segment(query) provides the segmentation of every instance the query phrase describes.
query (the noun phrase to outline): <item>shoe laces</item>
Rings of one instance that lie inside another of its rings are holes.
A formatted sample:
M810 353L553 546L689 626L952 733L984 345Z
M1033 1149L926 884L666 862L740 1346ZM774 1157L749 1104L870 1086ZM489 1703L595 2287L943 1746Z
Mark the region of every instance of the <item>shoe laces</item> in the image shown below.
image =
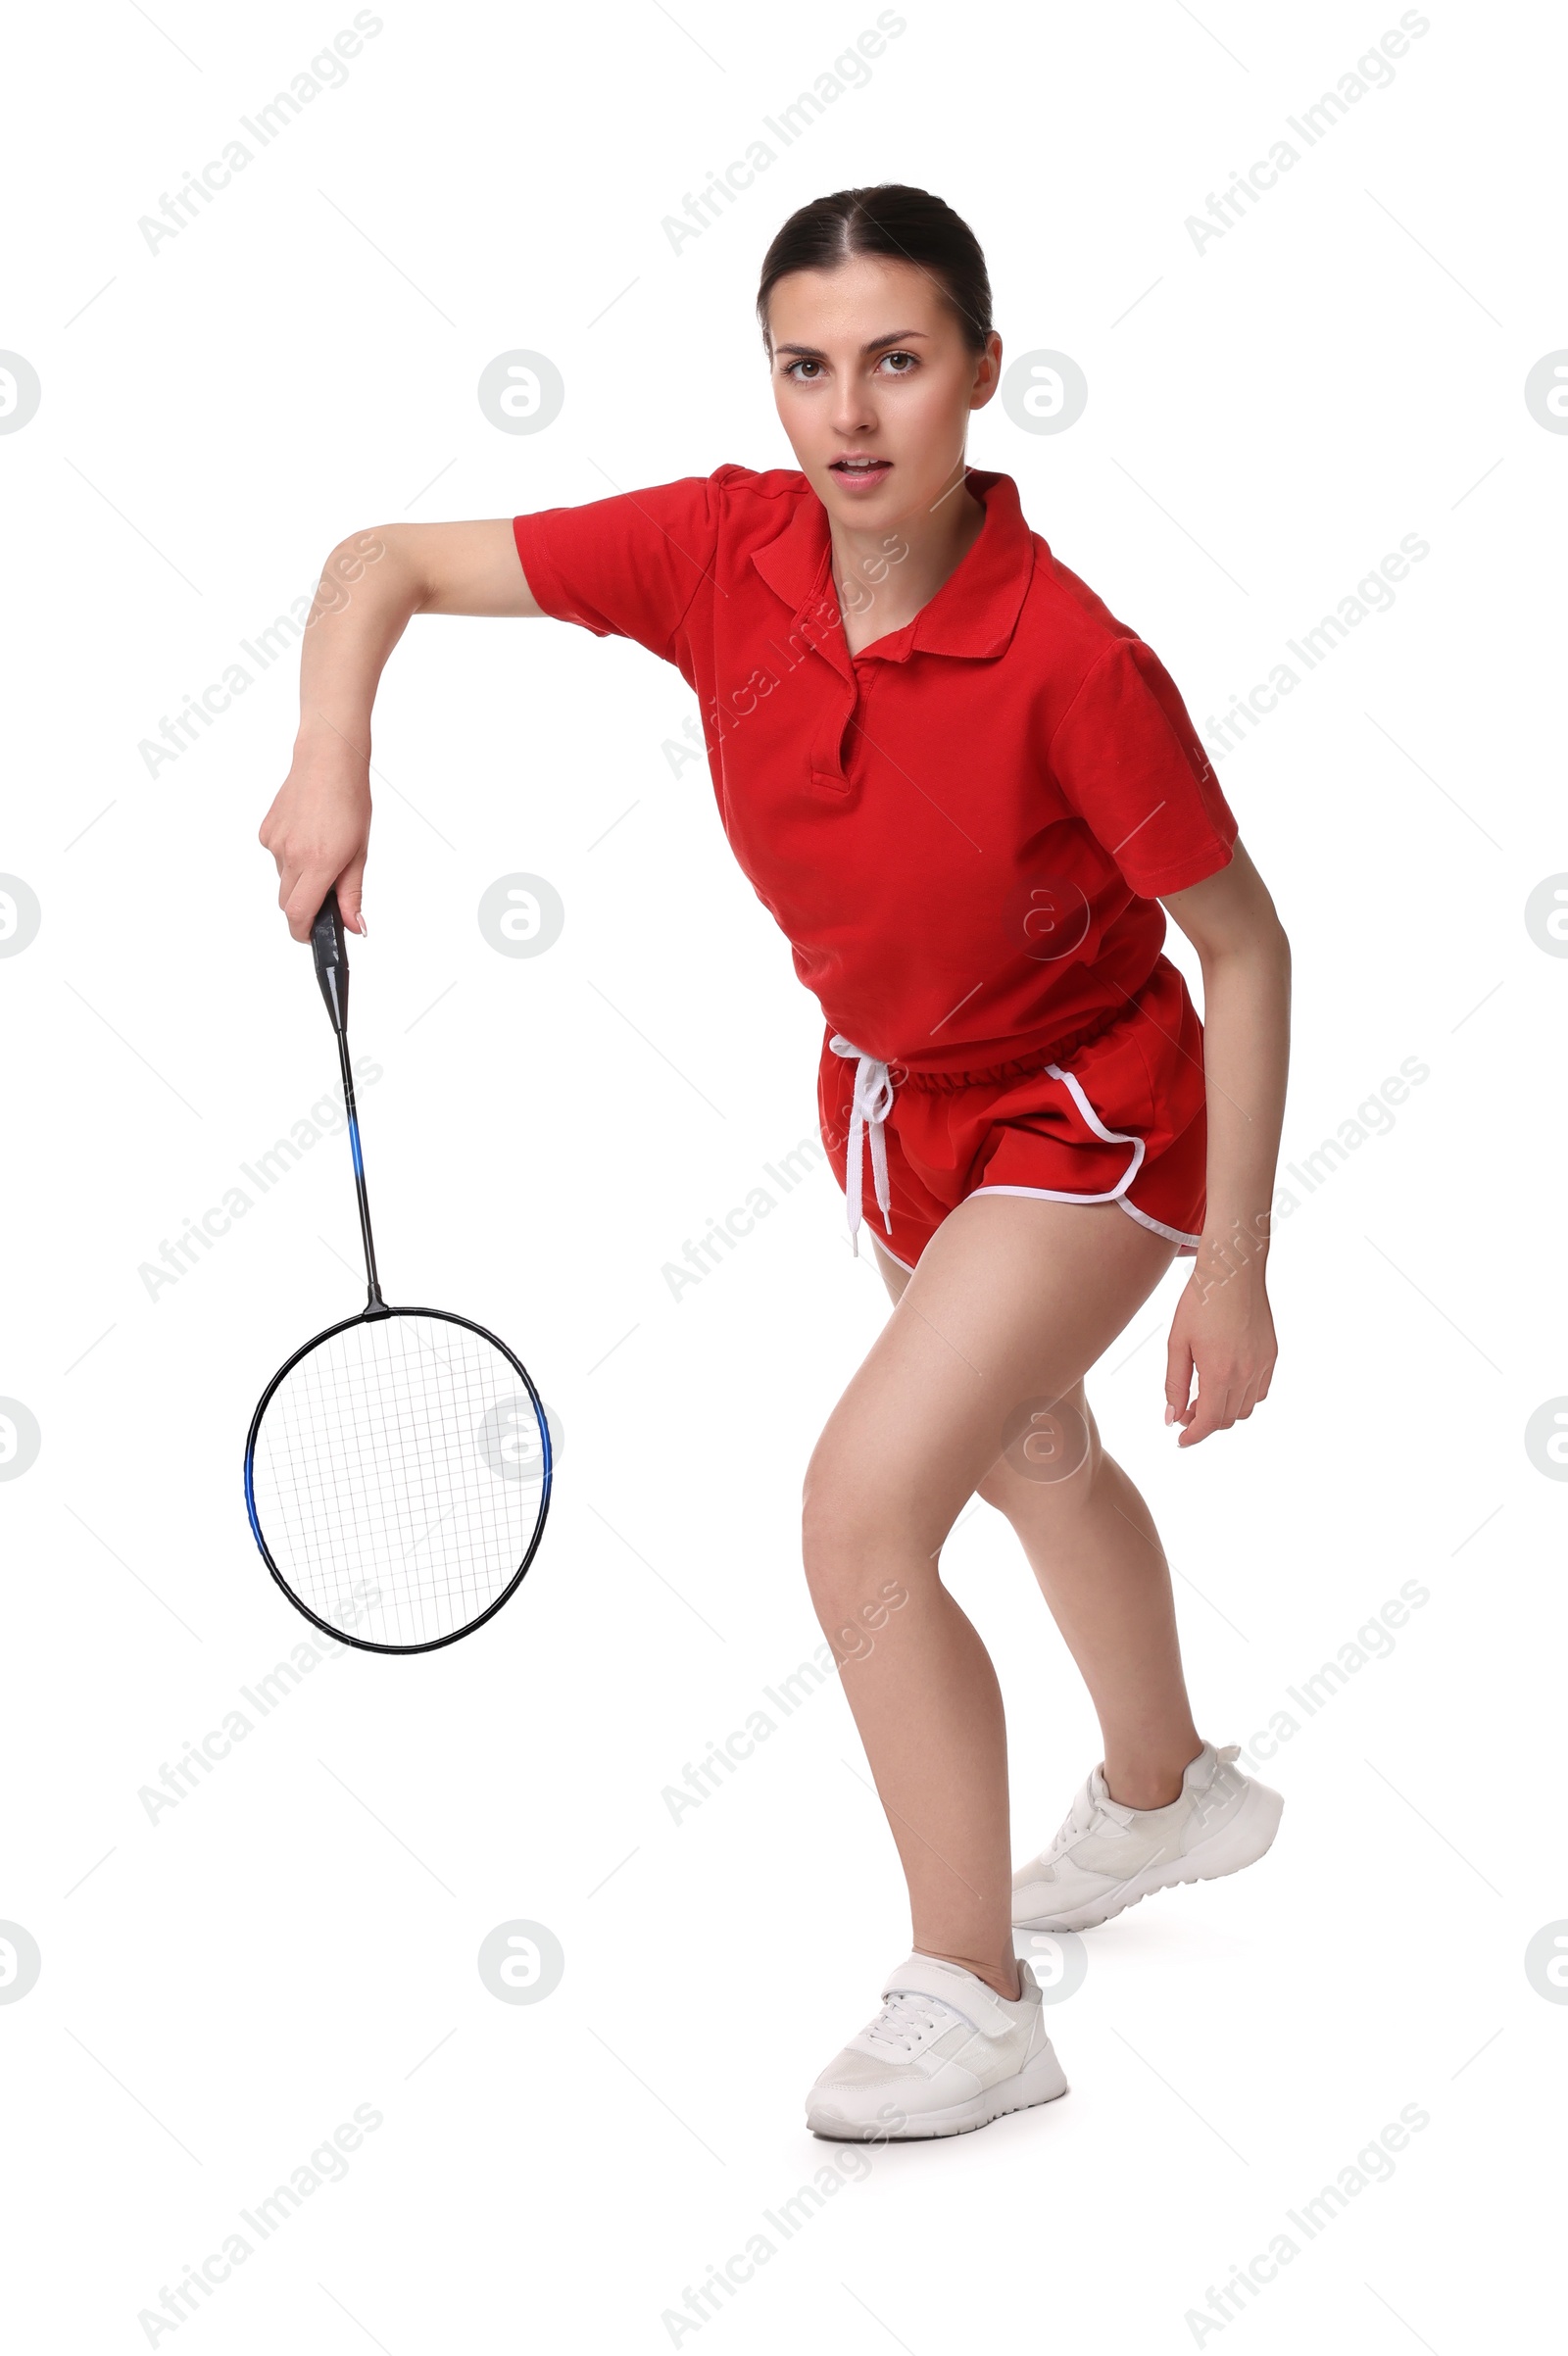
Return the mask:
M942 2026L942 2016L948 2009L937 2000L908 1990L896 1990L884 1997L882 2013L868 2027L864 2034L871 2040L891 2046L903 2053L908 2054Z
M1065 1819L1045 1853L1046 1861L1054 1861L1070 1844L1094 1830L1102 1813L1100 1803L1093 1792L1092 1779L1080 1789Z

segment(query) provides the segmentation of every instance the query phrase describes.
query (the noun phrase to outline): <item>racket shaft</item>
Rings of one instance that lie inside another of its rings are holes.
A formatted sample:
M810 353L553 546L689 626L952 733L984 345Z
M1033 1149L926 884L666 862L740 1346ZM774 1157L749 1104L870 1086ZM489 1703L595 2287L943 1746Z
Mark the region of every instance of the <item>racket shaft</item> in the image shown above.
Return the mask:
M370 1306L383 1307L378 1276L364 1168L353 1078L345 1028L337 1033L342 1078Z

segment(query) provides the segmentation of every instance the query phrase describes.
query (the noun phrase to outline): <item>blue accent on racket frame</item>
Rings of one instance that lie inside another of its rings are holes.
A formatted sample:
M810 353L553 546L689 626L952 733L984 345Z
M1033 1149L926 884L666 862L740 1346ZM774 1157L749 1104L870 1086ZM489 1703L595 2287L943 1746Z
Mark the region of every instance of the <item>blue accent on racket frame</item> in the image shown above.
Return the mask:
M265 1561L266 1550L260 1528L254 1497L253 1465L254 1461L253 1450L248 1447L246 1451L244 1469L244 1483L247 1511L254 1538Z

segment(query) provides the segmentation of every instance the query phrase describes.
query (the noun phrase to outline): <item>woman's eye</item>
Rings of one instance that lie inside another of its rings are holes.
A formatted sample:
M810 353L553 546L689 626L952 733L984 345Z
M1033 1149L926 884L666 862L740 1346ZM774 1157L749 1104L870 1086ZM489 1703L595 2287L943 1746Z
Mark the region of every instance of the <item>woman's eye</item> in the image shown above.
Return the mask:
M892 373L908 373L917 365L916 356L907 352L896 352L884 355L884 363L890 366Z
M785 374L799 381L811 381L815 378L798 376L797 371L809 369L815 371L820 369L820 364L814 361L802 359L792 363L786 368Z

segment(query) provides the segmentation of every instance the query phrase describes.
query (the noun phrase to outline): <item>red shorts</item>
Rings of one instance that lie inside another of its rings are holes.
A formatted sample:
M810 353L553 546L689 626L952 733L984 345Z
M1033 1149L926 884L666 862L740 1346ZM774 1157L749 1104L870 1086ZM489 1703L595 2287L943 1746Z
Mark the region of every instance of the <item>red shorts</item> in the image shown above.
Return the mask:
M945 1216L973 1194L998 1193L1082 1203L1115 1202L1130 1216L1192 1253L1200 1238L1205 1206L1206 1126L1201 1025L1179 970L1162 957L1135 1000L1092 1035L978 1072L916 1075L891 1065L892 1103L882 1123L892 1231L876 1199L869 1126L860 1144L864 1226L891 1256L911 1269ZM831 1047L832 1032L824 1040L818 1077L818 1112L823 1143L841 1187L846 1186L858 1061Z

